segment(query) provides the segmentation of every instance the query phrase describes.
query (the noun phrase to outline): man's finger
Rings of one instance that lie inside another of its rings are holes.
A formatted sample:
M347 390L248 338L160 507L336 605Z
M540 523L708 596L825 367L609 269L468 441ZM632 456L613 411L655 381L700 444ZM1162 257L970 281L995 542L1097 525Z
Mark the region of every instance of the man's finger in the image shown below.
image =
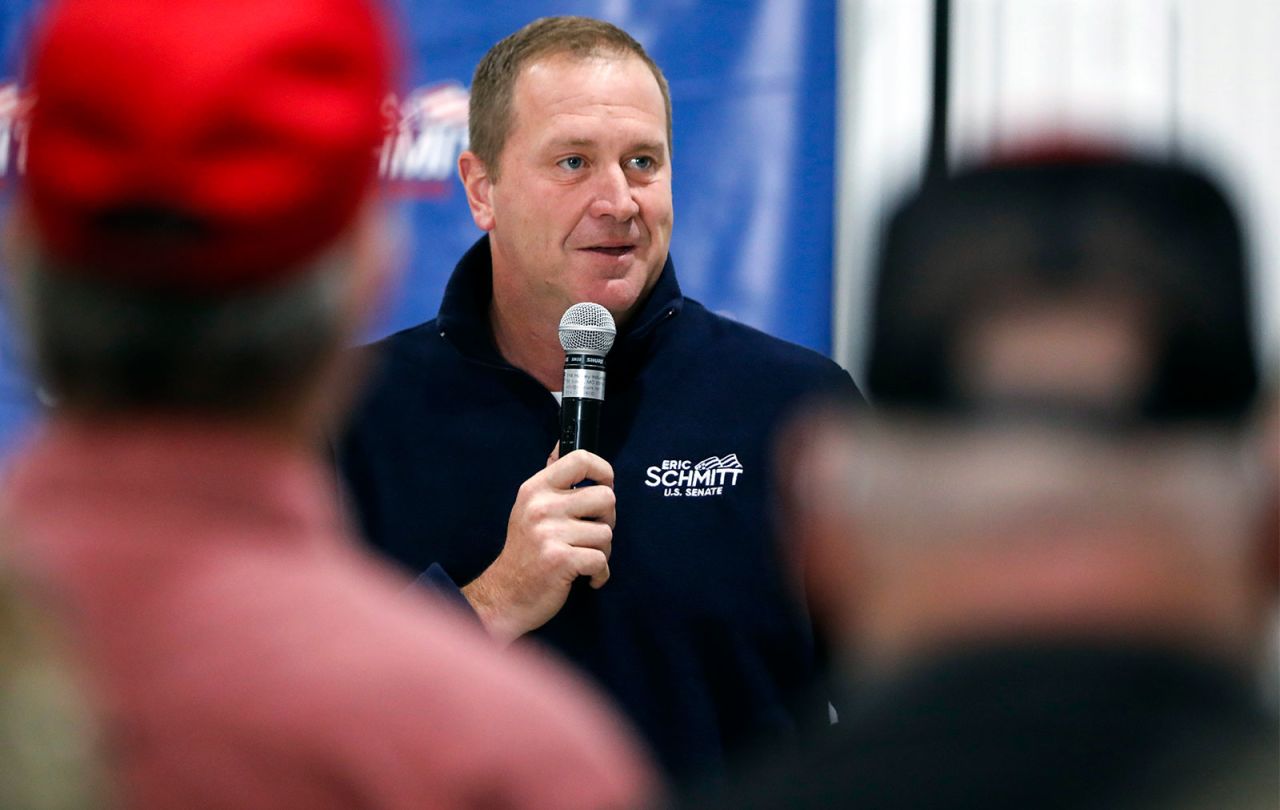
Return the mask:
M589 548L603 551L607 557L611 550L613 532L611 527L602 522L595 522L577 521L564 536L564 542L571 546L582 548Z
M580 519L597 520L612 527L616 520L616 500L613 490L606 486L597 485L574 489L565 499L565 511L569 516Z
M590 578L590 584L593 589L599 589L607 582L611 575L610 569L606 561L606 563L601 573L595 575Z
M547 483L558 489L568 489L585 480L589 479L607 487L612 487L614 479L612 467L609 463L599 456L584 450L576 450L568 455L555 461L539 475L545 475Z
M589 576L591 588L597 589L603 586L610 577L610 572L607 558L602 551L594 549L580 548L575 550L574 563L577 573L581 576Z

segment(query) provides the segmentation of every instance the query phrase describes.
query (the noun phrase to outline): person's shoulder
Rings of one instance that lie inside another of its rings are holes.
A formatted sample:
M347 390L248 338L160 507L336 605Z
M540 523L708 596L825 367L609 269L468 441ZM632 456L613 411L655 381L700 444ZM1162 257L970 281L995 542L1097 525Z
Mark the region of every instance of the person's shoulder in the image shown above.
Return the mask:
M357 780L400 763L412 763L412 771L395 771L400 787L416 796L455 796L459 805L468 803L467 795L491 795L498 806L527 795L530 807L554 807L562 794L567 807L624 806L650 789L653 780L643 757L600 699L568 671L530 650L500 650L452 605L409 586L399 575L361 552L336 557L327 565L275 572L276 595L254 600L261 621L244 621L243 642L236 659L253 671L244 673L234 707L223 706L219 716L259 750L280 746L279 756L322 760ZM349 744L363 739L359 751Z
M434 385L441 369L448 368L449 349L441 336L437 319L432 319L354 348L362 384L346 423L348 429L355 429L367 418L379 421L406 408L412 409Z
M732 352L733 357L724 358L728 360L740 359L752 362L774 363L817 373L843 372L834 361L817 351L769 334L759 329L725 315L711 311L698 301L685 298L683 316L697 324L716 345L717 351Z
M861 397L847 371L829 357L815 350L777 337L727 316L711 311L698 301L686 298L681 317L687 318L698 349L714 360L723 373L766 380L772 385L831 394L837 397Z
M358 347L358 351L383 363L403 364L401 363L415 364L428 363L443 346L438 319L433 319L402 329Z
M455 753L436 763L442 776L465 774L479 783L498 778L505 785L494 792L505 799L522 796L532 806L619 806L631 803L652 789L653 777L631 734L595 691L579 677L535 648L499 649L483 632L457 614L457 608L433 595L409 591L396 615L403 616L404 627L386 627L385 643L396 650L388 654L378 688L364 708L375 713L392 704L395 715L378 721L398 723L406 748L417 746L426 726L444 732L426 746L434 757L443 742ZM377 625L398 622L389 612L366 629L377 637Z

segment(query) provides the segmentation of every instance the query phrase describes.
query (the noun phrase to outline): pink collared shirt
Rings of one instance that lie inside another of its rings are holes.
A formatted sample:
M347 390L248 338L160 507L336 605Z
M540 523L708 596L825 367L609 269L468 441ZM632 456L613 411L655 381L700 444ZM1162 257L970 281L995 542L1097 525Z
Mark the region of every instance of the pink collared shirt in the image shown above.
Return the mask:
M645 801L654 786L652 771L614 715L576 678L531 650L499 651L443 603L417 589L352 544L335 503L336 486L321 464L300 450L223 426L146 423L96 427L55 421L17 463L5 494L4 517L12 531L18 565L64 620L82 659L125 806L141 808L289 808L624 807Z

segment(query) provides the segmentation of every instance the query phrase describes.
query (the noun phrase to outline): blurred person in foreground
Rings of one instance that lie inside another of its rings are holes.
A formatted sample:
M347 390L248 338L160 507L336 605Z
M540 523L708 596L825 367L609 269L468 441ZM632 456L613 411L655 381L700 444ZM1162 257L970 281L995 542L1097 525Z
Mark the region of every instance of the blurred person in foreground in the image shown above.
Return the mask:
M18 581L7 561L0 562L0 752L0 807L27 810L86 810L116 807L105 775L91 712L77 668L71 665L63 636L38 600L38 595ZM8 546L1 530L0 545Z
M824 743L798 757L768 762L715 802L699 796L692 806L756 807L985 808L1157 806L1274 807L1280 786L1280 721L1261 705L1254 678L1276 603L1276 481L1258 437L1261 410L1241 235L1227 201L1207 178L1186 169L1133 159L1064 157L975 169L925 188L892 219L880 264L868 377L875 412L818 419L801 431L794 509L807 542L807 583L837 634L850 689L838 724Z
M4 496L17 566L54 607L85 667L123 805L148 808L235 808L614 807L640 800L651 778L625 734L574 678L533 654L504 654L449 606L415 590L355 547L337 510L321 433L353 386L343 348L360 329L389 275L388 239L375 195L375 153L384 131L380 108L392 80L392 49L372 3L355 0L71 0L48 7L33 40L28 76L33 94L26 178L8 222L9 260L42 383L59 404L16 468Z
M457 264L435 318L374 344L384 367L353 416L338 455L362 525L372 544L466 606L501 644L529 637L554 649L594 678L620 703L675 779L722 771L727 761L751 741L795 739L804 728L828 723L828 700L811 696L818 658L807 608L791 592L774 529L773 435L810 396L858 397L850 376L831 360L718 315L681 293L670 248L673 223L670 96L663 73L635 39L612 24L578 16L536 20L492 46L477 67L470 95L470 147L458 160L475 225L485 232ZM557 327L568 306L590 301L609 309L620 331L610 353L598 455L582 449L548 462L560 433L558 396L566 375Z

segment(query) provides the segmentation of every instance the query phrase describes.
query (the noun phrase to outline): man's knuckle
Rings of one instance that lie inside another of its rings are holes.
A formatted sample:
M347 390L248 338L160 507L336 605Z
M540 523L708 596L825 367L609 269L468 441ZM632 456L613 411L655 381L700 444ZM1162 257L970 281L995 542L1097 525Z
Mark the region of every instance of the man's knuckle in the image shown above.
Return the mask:
M532 528L531 535L535 542L540 546L545 547L552 546L557 537L558 533L553 526L544 521L537 524Z
M540 553L541 559L546 566L552 569L558 569L564 565L569 555L568 549L562 544L549 543L542 546Z
M547 520L553 513L553 504L549 498L543 496L532 498L529 503L526 512L530 519L536 522L541 522Z

